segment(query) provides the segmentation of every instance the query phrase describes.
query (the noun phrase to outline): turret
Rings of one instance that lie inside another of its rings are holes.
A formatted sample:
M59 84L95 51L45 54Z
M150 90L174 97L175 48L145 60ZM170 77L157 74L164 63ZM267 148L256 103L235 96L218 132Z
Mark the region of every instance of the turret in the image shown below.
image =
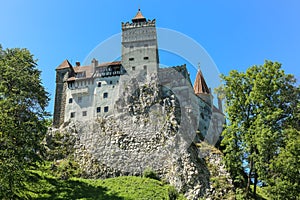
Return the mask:
M212 97L211 91L208 87L205 80L203 75L199 67L194 84L194 93L207 103L210 105L212 105L212 101L213 95Z
M53 125L55 128L59 128L64 122L65 107L66 101L67 80L69 77L74 75L74 70L72 66L69 62L68 60L64 60L56 69L56 86L55 99L54 112L53 121Z

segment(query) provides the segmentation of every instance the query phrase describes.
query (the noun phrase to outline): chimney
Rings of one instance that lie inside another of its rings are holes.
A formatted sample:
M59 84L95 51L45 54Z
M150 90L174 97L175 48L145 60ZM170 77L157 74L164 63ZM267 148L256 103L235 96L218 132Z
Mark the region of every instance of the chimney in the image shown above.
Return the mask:
M97 61L94 57L91 62L92 64L91 63L92 69L92 73L94 73L96 68L98 65L98 59Z
M77 68L78 67L80 66L80 62L78 60L76 63Z
M220 97L216 98L218 99L218 109L223 113L222 103L222 99Z

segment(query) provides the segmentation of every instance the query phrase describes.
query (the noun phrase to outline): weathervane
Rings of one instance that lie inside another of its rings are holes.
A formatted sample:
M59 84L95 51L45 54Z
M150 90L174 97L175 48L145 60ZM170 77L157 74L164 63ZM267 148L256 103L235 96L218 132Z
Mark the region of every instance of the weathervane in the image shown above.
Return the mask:
M198 71L200 71L200 62L198 62Z

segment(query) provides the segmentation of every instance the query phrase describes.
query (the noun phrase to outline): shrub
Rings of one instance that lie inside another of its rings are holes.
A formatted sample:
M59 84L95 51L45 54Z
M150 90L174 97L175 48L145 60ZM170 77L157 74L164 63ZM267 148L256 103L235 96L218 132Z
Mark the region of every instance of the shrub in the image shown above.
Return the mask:
M148 178L155 179L156 180L160 180L158 176L155 171L154 171L150 168L146 168L143 172L143 177Z
M179 194L177 190L173 187L169 187L168 190L168 195L170 200L176 200L178 198Z

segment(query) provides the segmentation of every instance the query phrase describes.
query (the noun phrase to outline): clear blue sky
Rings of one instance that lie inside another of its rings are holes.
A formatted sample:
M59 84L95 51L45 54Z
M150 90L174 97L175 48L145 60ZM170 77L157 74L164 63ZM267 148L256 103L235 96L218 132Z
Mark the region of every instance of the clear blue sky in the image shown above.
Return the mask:
M204 47L216 64L220 72L226 74L233 69L244 71L248 67L255 64L262 64L266 59L282 63L284 71L294 74L297 78L299 84L300 74L300 1L296 0L281 1L277 0L267 0L261 1L257 0L247 1L234 0L222 1L206 1L202 0L168 1L155 0L149 1L126 0L104 1L64 1L53 0L49 1L31 0L10 0L0 2L0 43L5 48L21 47L29 49L38 60L39 68L42 72L43 83L50 94L52 99L49 106L49 111L53 111L53 101L55 89L55 69L64 59L68 59L73 63L77 61L83 61L90 51L103 41L113 35L121 32L121 22L130 21L140 7L144 16L151 19L156 18L157 27L167 28L181 32L192 38ZM173 64L172 60L161 58L167 64Z

